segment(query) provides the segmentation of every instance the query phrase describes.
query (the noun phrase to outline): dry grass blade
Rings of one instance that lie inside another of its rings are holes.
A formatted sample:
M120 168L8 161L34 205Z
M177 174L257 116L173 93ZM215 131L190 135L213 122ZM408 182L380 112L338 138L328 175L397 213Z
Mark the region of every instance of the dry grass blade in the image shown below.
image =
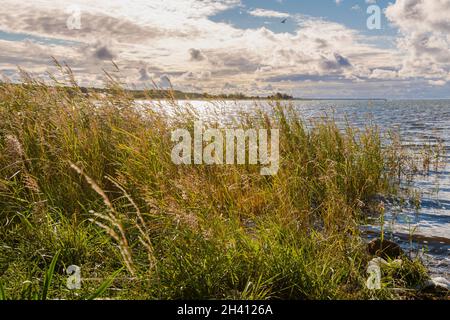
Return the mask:
M70 167L74 170L79 174L84 177L87 182L95 192L101 196L105 204L110 211L107 216L99 214L95 215L111 223L111 227L106 225L98 222L94 222L99 226L102 227L108 234L118 242L120 251L127 269L132 275L135 275L135 270L133 266L133 262L132 257L131 250L128 243L125 232L122 225L115 215L116 211L115 211L114 207L106 194L98 185L93 179L83 172L83 170L73 163L69 161ZM114 229L115 228L120 232L120 237Z
M135 223L135 225L138 230L140 234L139 236L139 240L146 249L151 269L156 265L155 261L153 245L149 236L149 233L141 211L133 199L125 189L115 180L111 176L106 178L113 183L117 188L119 188L135 210L138 219Z

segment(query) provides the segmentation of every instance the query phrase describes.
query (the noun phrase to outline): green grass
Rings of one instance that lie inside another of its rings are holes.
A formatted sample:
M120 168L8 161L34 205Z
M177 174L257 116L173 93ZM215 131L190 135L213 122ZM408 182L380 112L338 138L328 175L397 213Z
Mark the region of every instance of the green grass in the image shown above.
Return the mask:
M174 128L192 128L196 117L192 110L180 107L177 115L171 120L153 111L152 102L139 112L132 107L133 97L114 83L110 83L111 94L107 96L94 92L87 96L77 87L70 72L65 73L73 89L68 91L57 81L50 86L25 76L23 85L1 84L0 89L0 290L0 298L16 299L53 298L73 299L104 298L145 299L345 299L400 298L391 287L411 288L424 279L424 272L417 260L401 273L400 281L395 281L395 272L390 272L382 291L365 290L367 263L370 259L357 226L379 205L371 200L378 194L392 195L398 193L400 180L413 169L394 138L389 146L382 146L380 130L370 125L363 131L349 127L342 132L331 118L307 124L288 106L273 101L274 116L249 117L234 125L244 128L273 126L280 129L280 168L277 176L261 176L256 166L175 166L171 160L171 133ZM82 290L72 291L65 288L65 269L72 264L81 266Z

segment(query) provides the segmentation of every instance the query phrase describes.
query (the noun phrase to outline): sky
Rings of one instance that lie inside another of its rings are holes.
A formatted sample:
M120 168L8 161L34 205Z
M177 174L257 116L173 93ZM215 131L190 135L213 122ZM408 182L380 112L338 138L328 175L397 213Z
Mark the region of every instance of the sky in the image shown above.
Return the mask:
M450 98L450 0L148 0L124 1L120 0L59 0L1 0L0 19L0 80L20 81L19 67L42 79L57 72L52 57L71 67L79 83L84 86L103 86L106 72L111 74L128 88L173 87L182 91L217 93L243 93L247 95L268 95L278 92L306 98L382 98L397 99ZM366 12L369 7L379 9L380 15L375 11ZM379 27L369 23L379 18Z

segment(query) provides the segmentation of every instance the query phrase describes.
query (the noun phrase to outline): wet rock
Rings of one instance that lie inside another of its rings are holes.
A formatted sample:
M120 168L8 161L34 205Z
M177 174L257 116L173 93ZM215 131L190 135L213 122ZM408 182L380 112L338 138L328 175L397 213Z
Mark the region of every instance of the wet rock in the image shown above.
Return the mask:
M450 281L442 277L435 277L437 278L432 278L427 281L421 286L420 291L428 293L450 293Z
M404 252L399 245L391 241L387 240L376 239L371 241L368 245L368 251L371 255L380 257L386 260L393 260L404 256Z

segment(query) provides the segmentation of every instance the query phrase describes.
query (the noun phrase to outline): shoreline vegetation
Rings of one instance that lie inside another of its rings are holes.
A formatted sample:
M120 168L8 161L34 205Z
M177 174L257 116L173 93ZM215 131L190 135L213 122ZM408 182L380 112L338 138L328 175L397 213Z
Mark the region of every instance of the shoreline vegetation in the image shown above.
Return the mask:
M0 93L0 299L365 299L403 299L436 298L418 290L428 279L427 271L419 259L407 257L407 253L394 263L389 260L382 267L381 290L367 290L367 265L374 258L362 236L359 226L372 217L383 217L385 209L380 197L415 197L416 193L405 193L400 186L418 171L430 169L438 155L431 148L424 159L413 159L401 145L399 136L392 132L386 146L377 127L369 125L362 130L350 127L340 130L332 118L308 123L295 113L288 102L272 101L275 116L249 117L234 125L241 128L275 127L280 130L280 167L277 176L260 176L258 166L174 165L171 160L171 131L176 128L192 128L197 116L192 109L179 107L179 112L170 119L153 111L151 102L140 107L139 111L132 107L135 95L112 81L107 82L108 94L79 88L70 70L65 70L66 83L45 84L24 74L23 84L1 84ZM82 281L80 290L68 290L66 269L71 265L79 265ZM174 96L166 97L176 107ZM70 86L70 90L58 88Z
M388 101L384 98L360 98L356 99L348 98L309 98L293 97L293 96L278 92L267 96L248 96L242 93L220 94L197 93L193 92L187 92L171 89L149 89L145 90L123 89L125 91L137 100L216 100L223 101L230 100L234 101L243 100L257 101L264 100L293 101L347 101L352 100L359 101L363 100L372 101ZM80 86L79 89L84 94L92 93L101 94L111 94L110 88L104 88L86 87ZM66 90L70 95L74 88L68 86L59 86L57 90ZM0 87L2 86L2 82L0 80Z

